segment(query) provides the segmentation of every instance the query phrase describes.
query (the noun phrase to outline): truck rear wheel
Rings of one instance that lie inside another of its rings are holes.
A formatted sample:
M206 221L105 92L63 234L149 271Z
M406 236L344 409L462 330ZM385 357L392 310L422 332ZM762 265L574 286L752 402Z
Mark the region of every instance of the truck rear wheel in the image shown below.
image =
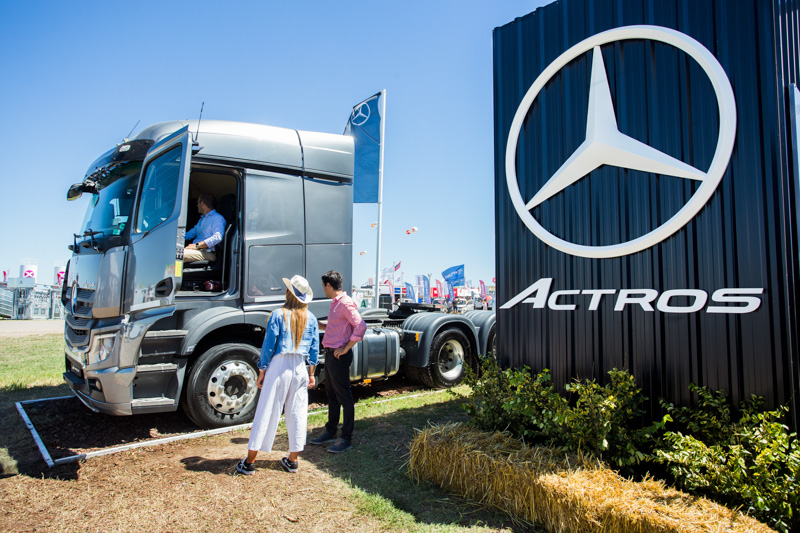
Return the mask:
M462 381L465 373L465 366L473 363L472 347L467 337L460 329L450 328L439 332L434 338L431 348L430 361L427 368L434 388L448 388L456 385Z
M496 325L492 325L490 331L487 341L487 356L497 361L496 344Z
M196 424L204 429L244 424L252 421L257 403L258 393L257 383L258 375L257 365L260 355L259 350L250 344L238 342L230 342L211 347L199 356L192 368L184 387L185 393L182 404L187 416Z

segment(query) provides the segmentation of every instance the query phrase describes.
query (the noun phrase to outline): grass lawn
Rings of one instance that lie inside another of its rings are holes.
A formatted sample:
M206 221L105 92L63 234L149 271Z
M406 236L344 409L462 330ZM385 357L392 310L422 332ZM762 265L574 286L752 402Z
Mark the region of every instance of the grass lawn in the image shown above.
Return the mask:
M0 338L0 392L5 393L11 391L27 389L31 387L60 385L63 381L61 376L64 371L64 341L62 335L37 335L13 338Z
M83 531L89 530L122 531L145 528L150 531L232 529L283 531L529 531L534 529L513 522L507 515L486 509L429 484L414 484L406 474L407 448L417 429L429 424L467 419L459 395L448 392L427 392L362 400L357 403L354 449L339 455L328 454L323 447L307 446L300 459L301 471L295 475L285 474L276 464L287 448L285 429L281 425L274 452L259 454L256 476L234 476L234 464L245 452L249 431L241 431L104 456L48 470L39 456L30 434L14 408L14 401L64 395L68 392L61 382L63 359L60 335L0 340L0 415L7 420L0 441L0 459L4 475L0 482L0 497L5 511L0 514L0 530ZM327 416L317 413L308 419L311 434L322 429ZM148 415L133 417L148 429Z

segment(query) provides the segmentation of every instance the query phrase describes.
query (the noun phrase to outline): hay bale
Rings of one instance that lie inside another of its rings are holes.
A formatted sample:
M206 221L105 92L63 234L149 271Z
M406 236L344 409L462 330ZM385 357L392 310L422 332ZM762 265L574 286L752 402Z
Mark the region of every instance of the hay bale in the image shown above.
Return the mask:
M489 434L461 424L449 424L427 428L419 432L411 443L408 470L413 479L429 481L463 496L502 510L525 522L541 524L550 531L589 532L607 531L620 532L745 532L772 531L769 527L743 514L707 500L665 487L663 482L650 479L640 482L626 480L597 461L578 455L567 455L549 448L528 446L506 434L498 433Z

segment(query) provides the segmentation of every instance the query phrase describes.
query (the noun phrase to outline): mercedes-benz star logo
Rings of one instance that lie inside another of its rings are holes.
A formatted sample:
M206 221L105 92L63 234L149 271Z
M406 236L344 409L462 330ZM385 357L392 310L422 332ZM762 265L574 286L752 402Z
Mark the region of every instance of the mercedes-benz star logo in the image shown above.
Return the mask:
M592 258L606 258L632 254L653 246L676 232L697 214L713 194L727 167L733 148L736 130L736 112L733 91L724 70L712 53L691 37L671 29L653 26L630 26L610 30L590 37L572 47L561 55L542 72L525 95L511 125L506 153L506 171L507 185L512 202L520 218L533 233L548 245L569 254ZM709 169L704 172L628 136L619 131L600 46L612 42L632 39L654 40L668 44L686 53L698 63L709 78L717 96L720 121L717 148ZM620 244L601 246L578 245L556 237L539 224L530 211L603 165L607 165L697 181L701 183L689 201L667 222L643 236ZM589 50L593 51L586 136L584 141L535 195L526 203L521 196L516 173L516 151L522 124L535 98L550 79L569 62Z
M75 315L78 304L77 298L78 296L79 286L76 279L73 283L70 298L70 303L71 311L73 316Z
M364 102L357 107L352 110L351 117L351 123L356 126L361 126L369 120L370 114L370 108L368 103Z

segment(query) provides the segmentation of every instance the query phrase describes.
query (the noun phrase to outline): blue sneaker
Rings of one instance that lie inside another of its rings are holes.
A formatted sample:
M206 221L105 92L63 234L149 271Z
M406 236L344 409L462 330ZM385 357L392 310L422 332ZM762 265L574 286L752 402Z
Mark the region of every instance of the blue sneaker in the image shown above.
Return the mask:
M336 443L331 446L327 448L327 451L331 453L337 453L335 454L341 453L353 448L351 441L352 440L341 438L336 441Z
M310 439L309 443L316 445L321 445L330 444L336 442L336 433L331 433L326 429L325 431L317 436Z

